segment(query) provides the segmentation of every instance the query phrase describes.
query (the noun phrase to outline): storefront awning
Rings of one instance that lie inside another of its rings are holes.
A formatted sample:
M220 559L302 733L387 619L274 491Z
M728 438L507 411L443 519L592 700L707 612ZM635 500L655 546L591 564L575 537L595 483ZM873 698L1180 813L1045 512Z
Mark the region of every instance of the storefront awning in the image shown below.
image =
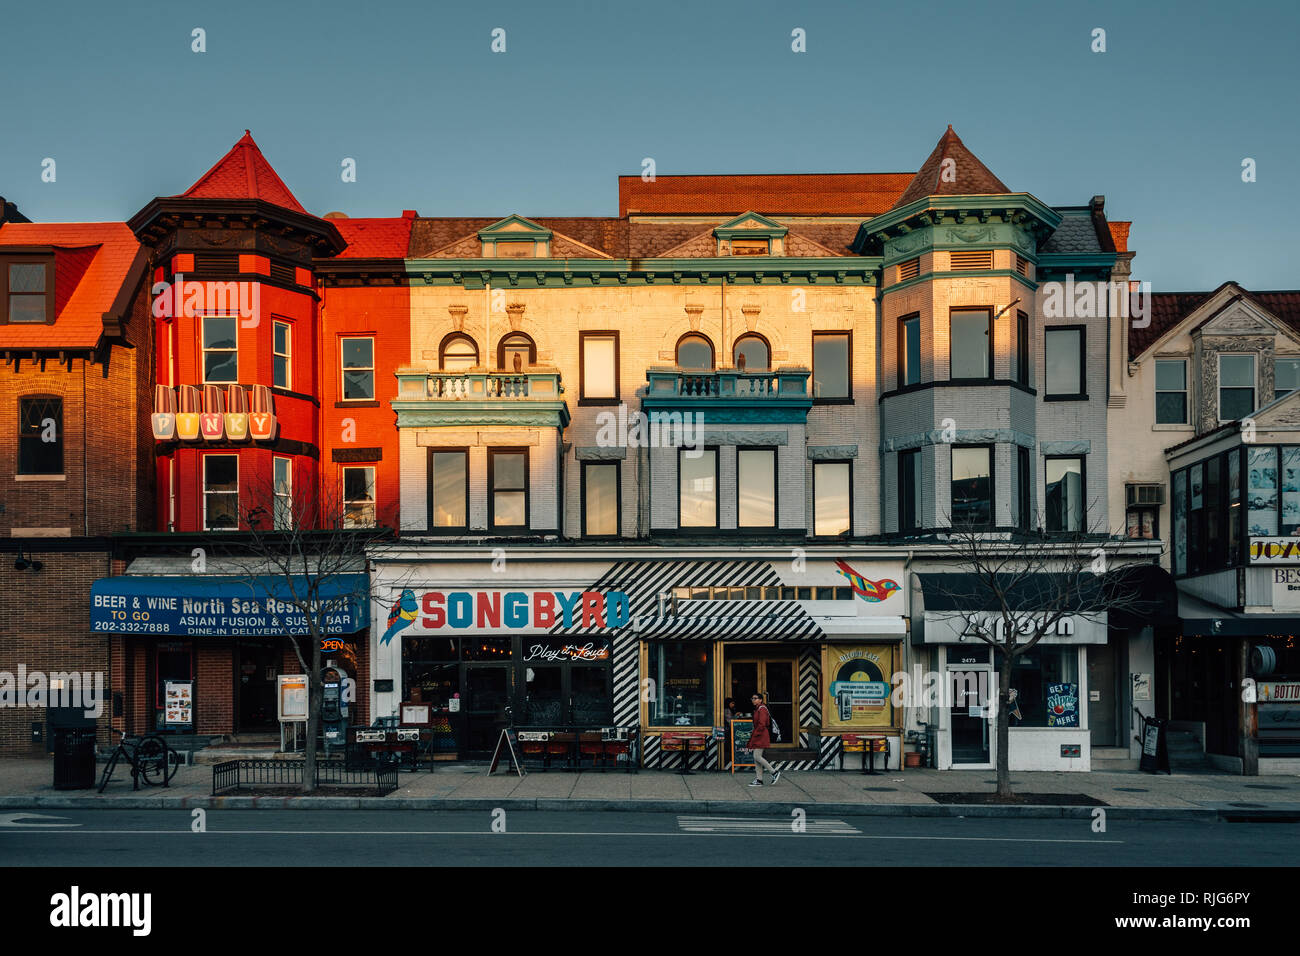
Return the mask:
M712 614L670 614L633 618L633 630L640 638L660 637L688 640L797 640L820 639L825 636L818 623L794 602L775 602L775 604L754 613Z
M1192 637L1241 636L1286 635L1300 633L1300 617L1280 614L1248 614L1232 609L1222 608L1181 590L1178 593L1178 615L1181 620L1183 636Z
M303 598L312 592L307 577L259 576L124 576L99 579L92 584L90 614L92 632L103 633L195 637L292 636L311 634L309 618L292 603L294 593ZM316 583L316 621L326 634L352 634L368 626L368 576L362 573L325 576Z

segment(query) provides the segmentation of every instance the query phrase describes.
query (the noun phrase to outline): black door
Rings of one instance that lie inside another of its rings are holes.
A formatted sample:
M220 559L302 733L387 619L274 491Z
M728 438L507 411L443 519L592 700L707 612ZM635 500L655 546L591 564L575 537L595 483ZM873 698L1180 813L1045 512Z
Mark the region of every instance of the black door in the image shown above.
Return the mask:
M462 683L464 690L464 722L465 730L464 745L468 758L490 757L501 731L506 725L507 717L506 712L511 696L510 666L506 665L465 665Z
M242 642L238 646L236 675L238 731L245 732L274 730L277 726L277 710L275 704L275 692L279 668L280 655L278 644Z

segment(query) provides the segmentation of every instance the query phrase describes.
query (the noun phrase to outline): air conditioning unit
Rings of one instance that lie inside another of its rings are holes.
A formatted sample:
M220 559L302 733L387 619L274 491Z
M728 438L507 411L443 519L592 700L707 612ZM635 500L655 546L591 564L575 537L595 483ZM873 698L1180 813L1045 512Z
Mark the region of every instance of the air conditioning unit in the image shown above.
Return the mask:
M1126 507L1143 506L1162 506L1165 502L1165 486L1161 483L1143 483L1139 484L1126 484Z

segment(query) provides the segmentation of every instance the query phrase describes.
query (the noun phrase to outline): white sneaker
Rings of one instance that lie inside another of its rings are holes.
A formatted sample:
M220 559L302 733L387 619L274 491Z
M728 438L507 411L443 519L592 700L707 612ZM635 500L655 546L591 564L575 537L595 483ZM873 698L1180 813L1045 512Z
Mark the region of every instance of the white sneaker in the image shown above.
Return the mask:
M778 782L781 776L781 772L779 770L772 773L772 777L771 784L774 785Z
M755 780L751 781L748 785L750 787L759 787L763 786L762 780Z

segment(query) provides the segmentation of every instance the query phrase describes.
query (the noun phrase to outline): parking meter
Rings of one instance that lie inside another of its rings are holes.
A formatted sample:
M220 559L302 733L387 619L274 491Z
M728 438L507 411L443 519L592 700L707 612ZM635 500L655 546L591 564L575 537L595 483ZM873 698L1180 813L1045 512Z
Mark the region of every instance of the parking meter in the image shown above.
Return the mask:
M327 754L333 746L344 746L348 721L348 705L344 695L344 683L346 676L343 671L332 663L323 669L321 674L322 682L321 720L325 748Z

